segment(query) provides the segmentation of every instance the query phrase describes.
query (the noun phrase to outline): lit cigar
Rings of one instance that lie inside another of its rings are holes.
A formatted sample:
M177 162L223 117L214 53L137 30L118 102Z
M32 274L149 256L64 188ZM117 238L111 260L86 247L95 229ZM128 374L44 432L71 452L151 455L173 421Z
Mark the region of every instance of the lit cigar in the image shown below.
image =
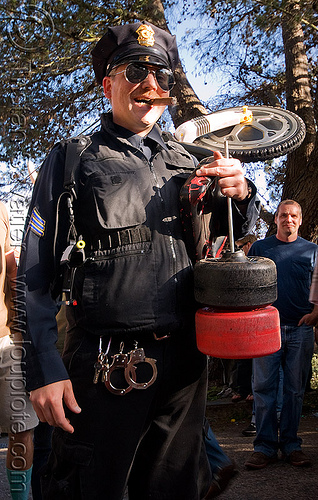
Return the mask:
M151 99L148 101L147 102L152 105L175 105L177 104L177 100L176 97L168 97L164 98L157 98Z

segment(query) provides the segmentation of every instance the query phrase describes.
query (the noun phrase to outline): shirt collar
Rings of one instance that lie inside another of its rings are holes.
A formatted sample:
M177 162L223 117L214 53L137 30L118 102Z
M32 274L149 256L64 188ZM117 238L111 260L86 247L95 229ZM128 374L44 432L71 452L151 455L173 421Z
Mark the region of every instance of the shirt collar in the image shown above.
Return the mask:
M153 127L147 136L142 137L123 127L114 123L112 120L112 116L111 112L102 115L102 125L106 126L107 117L111 125L112 129L113 129L117 136L121 137L128 140L133 145L139 149L143 141L144 141L148 138L160 145L160 147L166 150L168 149L162 137L160 128L156 123Z

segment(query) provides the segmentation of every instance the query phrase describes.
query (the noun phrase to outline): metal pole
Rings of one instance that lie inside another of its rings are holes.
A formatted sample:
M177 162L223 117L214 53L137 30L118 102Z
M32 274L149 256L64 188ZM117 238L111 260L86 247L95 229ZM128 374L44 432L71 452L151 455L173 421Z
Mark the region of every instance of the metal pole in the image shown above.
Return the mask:
M232 201L230 197L227 197L228 217L229 237L229 242L231 254L235 252L234 239L233 227L232 210ZM229 153L228 142L226 139L224 142L225 156L225 158L229 158Z

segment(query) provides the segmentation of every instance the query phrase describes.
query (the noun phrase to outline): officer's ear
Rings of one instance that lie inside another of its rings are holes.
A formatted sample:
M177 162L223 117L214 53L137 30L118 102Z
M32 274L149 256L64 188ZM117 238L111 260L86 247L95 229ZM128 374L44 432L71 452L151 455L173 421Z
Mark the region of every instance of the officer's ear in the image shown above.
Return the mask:
M111 100L111 93L112 81L111 77L107 76L105 76L102 83L104 91L104 94L107 99Z

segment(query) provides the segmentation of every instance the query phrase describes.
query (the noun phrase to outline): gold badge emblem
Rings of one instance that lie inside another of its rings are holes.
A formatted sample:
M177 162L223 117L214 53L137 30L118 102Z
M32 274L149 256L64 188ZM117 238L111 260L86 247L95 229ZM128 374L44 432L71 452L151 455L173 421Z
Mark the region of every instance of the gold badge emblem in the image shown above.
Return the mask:
M155 33L151 26L146 25L142 24L136 31L138 35L138 39L137 40L140 45L148 47L153 46L155 42L155 38L154 37Z

